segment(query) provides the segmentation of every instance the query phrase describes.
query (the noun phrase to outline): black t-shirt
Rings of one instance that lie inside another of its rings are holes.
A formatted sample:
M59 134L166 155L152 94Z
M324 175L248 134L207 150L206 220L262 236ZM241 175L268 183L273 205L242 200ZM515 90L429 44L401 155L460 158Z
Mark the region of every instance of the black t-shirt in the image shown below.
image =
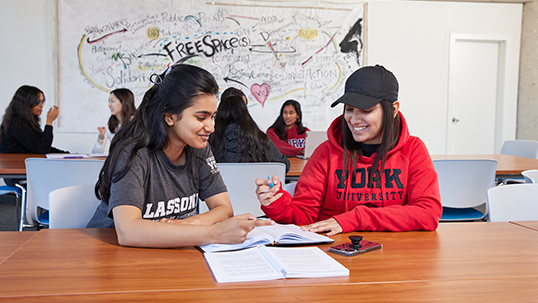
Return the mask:
M377 152L381 144L367 144L361 143L361 149L363 153L364 156L369 157L376 152Z
M131 205L137 207L141 210L143 219L158 221L162 218L183 219L197 214L198 206L198 199L204 200L217 194L227 191L210 148L208 144L205 149L189 149L186 155L186 164L194 157L194 176L188 164L175 166L161 149L153 154L146 148L139 150L130 169L124 177L111 185L109 203L101 202L87 226L89 228L101 228L114 227L114 222L112 218L112 208L121 205ZM119 158L114 170L116 174L127 162L131 149L126 149Z

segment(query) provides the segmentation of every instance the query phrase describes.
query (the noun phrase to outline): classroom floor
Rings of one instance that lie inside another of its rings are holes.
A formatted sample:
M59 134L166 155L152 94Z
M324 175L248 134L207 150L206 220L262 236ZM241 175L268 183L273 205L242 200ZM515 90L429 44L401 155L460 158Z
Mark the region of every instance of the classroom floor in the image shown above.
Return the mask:
M17 215L18 215L16 202L16 198L12 195L7 194L5 195L0 195L0 231L18 231L18 220ZM27 228L24 230L37 230L34 228Z

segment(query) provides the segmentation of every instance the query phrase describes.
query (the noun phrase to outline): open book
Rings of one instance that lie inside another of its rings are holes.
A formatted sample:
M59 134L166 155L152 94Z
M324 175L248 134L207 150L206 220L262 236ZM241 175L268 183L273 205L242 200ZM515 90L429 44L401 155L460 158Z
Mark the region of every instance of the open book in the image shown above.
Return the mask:
M317 247L268 247L262 245L238 251L209 253L205 253L204 256L217 282L230 282L253 281L287 278L325 277L342 276L349 276L349 270Z
M247 236L244 242L240 244L210 244L198 247L204 252L213 252L237 250L259 245L304 244L331 243L335 241L328 237L308 231L304 231L299 227L293 224L276 224L271 226L267 226L257 227L247 234Z

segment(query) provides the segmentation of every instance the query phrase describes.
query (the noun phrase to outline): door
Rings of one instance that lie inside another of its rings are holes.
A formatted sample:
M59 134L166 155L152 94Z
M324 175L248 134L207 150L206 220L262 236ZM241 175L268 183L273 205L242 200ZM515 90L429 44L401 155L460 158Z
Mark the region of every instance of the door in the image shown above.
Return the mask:
M501 109L502 97L504 50L504 41L477 37L464 37L453 35L451 41L449 72L447 124L447 154L494 154L499 141L500 135L499 116Z

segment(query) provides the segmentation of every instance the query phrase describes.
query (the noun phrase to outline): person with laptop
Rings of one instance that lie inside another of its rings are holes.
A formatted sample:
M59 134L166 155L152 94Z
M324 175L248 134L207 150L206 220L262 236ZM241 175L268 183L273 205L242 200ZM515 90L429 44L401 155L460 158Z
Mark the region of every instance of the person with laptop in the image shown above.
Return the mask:
M293 156L304 155L306 132L310 130L302 125L302 115L301 106L299 102L290 99L284 102L280 110L280 114L274 123L268 129L266 133L274 143L282 154L286 156Z
M333 103L332 108L341 102L344 106L343 114L334 120L328 130L328 140L317 148L305 166L297 183L293 197L282 189L282 184L275 175L271 180L260 178L256 180L258 198L266 215L277 222L304 225L303 229L315 232L328 232L327 236L354 231L393 231L436 230L442 211L437 174L425 144L417 137L411 136L405 119L399 111L398 91L399 87L396 77L381 65L361 67L346 80L345 94Z

